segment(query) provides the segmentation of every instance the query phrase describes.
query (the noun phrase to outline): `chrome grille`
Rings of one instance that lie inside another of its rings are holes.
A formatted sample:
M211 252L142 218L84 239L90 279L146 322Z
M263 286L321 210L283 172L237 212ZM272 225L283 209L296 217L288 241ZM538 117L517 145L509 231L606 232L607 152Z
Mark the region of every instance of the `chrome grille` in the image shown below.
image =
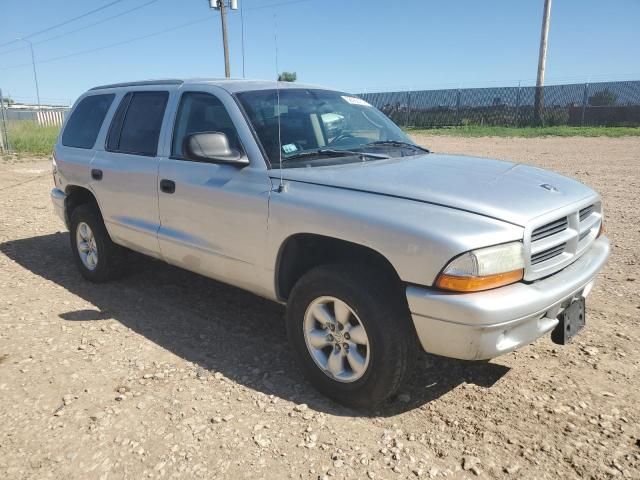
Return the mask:
M559 255L563 253L566 247L566 243L556 246L550 248L542 251L531 256L531 264L534 265L545 261Z
M534 280L555 273L568 265L585 252L597 236L602 218L601 203L592 201L577 208L561 211L554 217L544 216L539 223L527 227L525 235L525 249L528 253L525 268L525 280Z
M581 241L588 236L591 232L590 230L586 230L581 232L579 237L579 241Z
M568 225L568 221L567 217L563 217L563 218L556 220L534 230L532 234L532 241L536 241L550 236L562 231L566 229Z
M581 222L587 218L587 217L593 213L594 209L594 205L587 206L589 207L584 208L579 211L579 218Z

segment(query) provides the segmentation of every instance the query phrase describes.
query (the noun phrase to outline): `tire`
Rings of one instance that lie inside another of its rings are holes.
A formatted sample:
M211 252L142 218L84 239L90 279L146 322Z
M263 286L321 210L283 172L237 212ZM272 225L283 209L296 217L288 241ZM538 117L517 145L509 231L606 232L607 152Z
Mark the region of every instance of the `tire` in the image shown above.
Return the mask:
M83 204L73 210L70 221L70 243L74 260L82 276L89 281L96 283L101 283L121 277L126 263L126 250L112 242L104 224L102 217L97 207L91 204ZM90 245L90 253L95 253L95 257L88 258L87 251L83 252ZM87 237L88 232L92 239L88 241L82 237Z
M302 277L294 287L289 298L286 315L287 332L290 344L306 377L320 393L347 407L372 409L394 394L412 369L417 352L417 341L402 289L387 281L376 271L361 265L327 265L314 268ZM335 319L348 317L341 302L349 308L348 320L336 337L336 329L324 329L317 313L333 312ZM321 334L325 332L333 338L327 347L322 347L323 341ZM348 350L344 346L338 350L335 344L342 342L346 337ZM334 363L323 364L325 357L333 359ZM354 330L360 324L365 330L364 338L361 330ZM341 362L336 354L349 357ZM366 347L357 343L366 340ZM346 336L350 332L354 332L354 337ZM335 374L342 367L342 372Z

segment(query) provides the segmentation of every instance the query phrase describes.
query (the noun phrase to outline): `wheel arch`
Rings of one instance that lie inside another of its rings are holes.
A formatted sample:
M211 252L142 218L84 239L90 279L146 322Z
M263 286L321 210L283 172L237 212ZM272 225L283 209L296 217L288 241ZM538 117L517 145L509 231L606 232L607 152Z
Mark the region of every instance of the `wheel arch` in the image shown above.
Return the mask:
M275 271L275 289L278 300L286 301L293 287L302 276L313 268L321 265L340 262L365 264L383 274L397 285L402 285L402 281L397 271L390 261L380 252L370 247L333 237L310 233L297 233L286 238L282 243L278 252Z
M72 213L78 206L89 203L95 205L96 209L100 213L99 205L97 199L92 191L88 188L77 185L67 185L65 189L65 221L68 227L69 226Z

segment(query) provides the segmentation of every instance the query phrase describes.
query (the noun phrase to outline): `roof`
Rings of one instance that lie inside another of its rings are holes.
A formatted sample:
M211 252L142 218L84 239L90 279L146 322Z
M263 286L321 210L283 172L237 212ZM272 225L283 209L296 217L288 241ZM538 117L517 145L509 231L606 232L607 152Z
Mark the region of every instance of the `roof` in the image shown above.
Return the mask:
M91 88L91 91L115 88L143 86L160 86L164 85L171 86L181 86L212 85L220 87L232 93L244 91L272 89L276 87L276 83L279 89L294 89L305 88L324 89L324 87L313 85L288 82L282 82L259 80L233 79L201 78L194 78L190 79L168 79L137 81L104 85Z
M161 85L180 85L184 82L182 80L174 79L166 79L164 80L154 80L140 81L108 84L94 87L90 89L91 91L96 90L109 89L113 88L126 87L138 86Z

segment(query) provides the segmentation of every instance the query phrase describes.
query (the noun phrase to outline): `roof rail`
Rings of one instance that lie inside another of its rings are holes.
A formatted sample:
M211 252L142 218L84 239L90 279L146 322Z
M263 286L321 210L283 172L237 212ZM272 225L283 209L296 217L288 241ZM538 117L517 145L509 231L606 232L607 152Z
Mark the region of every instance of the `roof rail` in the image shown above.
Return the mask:
M97 86L90 89L90 91L97 90L112 88L123 87L145 86L162 85L181 85L185 82L183 80L175 79L167 79L165 80L157 80L141 81L131 82L119 83Z

